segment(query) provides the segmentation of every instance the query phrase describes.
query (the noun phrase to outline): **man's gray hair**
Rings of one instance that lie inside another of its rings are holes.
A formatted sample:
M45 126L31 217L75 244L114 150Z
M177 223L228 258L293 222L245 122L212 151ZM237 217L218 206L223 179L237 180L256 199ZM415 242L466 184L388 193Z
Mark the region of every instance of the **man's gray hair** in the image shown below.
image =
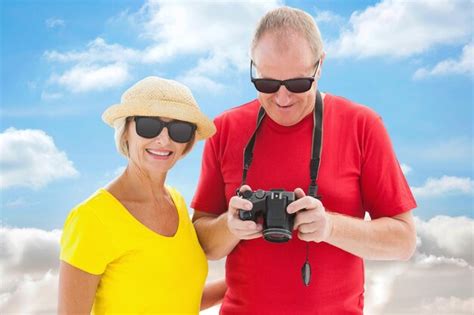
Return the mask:
M323 44L320 32L313 18L307 13L301 10L289 7L281 7L270 11L263 16L257 26L251 45L251 52L252 59L254 50L263 35L268 32L274 32L283 36L288 35L292 32L296 32L306 38L315 58L315 62L319 60L323 53Z

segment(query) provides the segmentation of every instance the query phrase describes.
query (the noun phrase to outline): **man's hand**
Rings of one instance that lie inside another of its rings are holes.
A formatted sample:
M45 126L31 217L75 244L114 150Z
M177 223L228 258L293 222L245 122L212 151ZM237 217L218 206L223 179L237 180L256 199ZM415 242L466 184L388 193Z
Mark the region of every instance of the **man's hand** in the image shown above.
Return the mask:
M287 208L287 213L296 213L294 228L298 230L298 236L301 240L309 242L309 241L320 242L327 241L331 234L333 224L330 216L326 211L321 202L317 199L310 196L306 196L304 192L300 187L294 190L297 200L291 203Z
M233 235L240 239L246 239L244 240L254 239L262 236L262 225L256 223L252 221L244 221L239 218L238 209L247 210L247 211L252 209L252 203L248 200L242 198L238 196L234 196L230 199L227 214L227 222L228 228ZM252 189L247 185L245 185L240 188L240 192Z

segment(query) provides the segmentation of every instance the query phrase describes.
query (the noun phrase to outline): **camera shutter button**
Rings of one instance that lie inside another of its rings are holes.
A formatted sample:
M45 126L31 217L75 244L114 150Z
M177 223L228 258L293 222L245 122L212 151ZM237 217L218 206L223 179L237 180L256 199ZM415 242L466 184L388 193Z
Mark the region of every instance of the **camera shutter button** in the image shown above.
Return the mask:
M242 195L245 199L249 199L252 195L252 191L251 190L247 190L243 192Z
M257 190L255 194L256 198L260 199L264 198L265 194L265 191L263 190Z

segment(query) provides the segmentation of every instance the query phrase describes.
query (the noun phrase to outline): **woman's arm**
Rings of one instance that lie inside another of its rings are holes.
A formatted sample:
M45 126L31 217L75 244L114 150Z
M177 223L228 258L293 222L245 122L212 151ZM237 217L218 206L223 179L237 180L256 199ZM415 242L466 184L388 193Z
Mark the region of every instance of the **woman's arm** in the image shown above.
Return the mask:
M101 278L101 275L94 275L81 270L63 261L60 262L59 285L58 314L90 314L94 300L98 284Z
M227 287L224 279L219 280L211 282L206 284L201 301L201 310L209 308L217 304L221 303L227 289Z

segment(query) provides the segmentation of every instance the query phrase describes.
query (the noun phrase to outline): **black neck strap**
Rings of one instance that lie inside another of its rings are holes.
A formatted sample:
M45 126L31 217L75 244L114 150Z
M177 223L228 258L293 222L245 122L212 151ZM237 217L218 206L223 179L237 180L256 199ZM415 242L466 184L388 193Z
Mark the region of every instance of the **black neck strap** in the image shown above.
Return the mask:
M313 113L313 119L314 125L313 129L312 144L310 167L310 176L311 180L308 192L308 195L319 199L321 197L317 195L318 187L316 182L319 169L322 145L323 114L323 101L320 92L317 90L316 96L315 107ZM263 107L261 107L258 114L256 128L244 151L244 165L241 186L246 184L247 173L253 158L253 151L257 133L266 113Z

